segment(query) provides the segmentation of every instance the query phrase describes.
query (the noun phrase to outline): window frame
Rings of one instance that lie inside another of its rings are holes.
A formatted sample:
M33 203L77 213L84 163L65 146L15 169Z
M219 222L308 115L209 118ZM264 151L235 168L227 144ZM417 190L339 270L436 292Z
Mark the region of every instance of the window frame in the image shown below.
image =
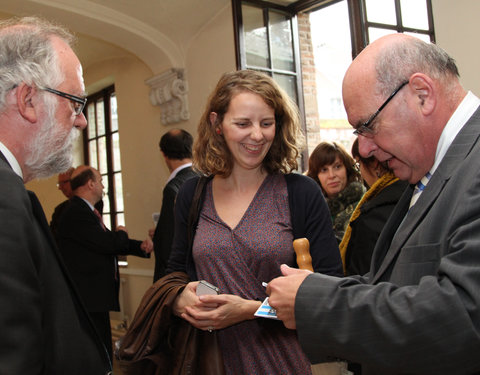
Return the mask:
M297 104L300 111L302 122L302 129L306 135L306 127L304 119L305 110L304 106L303 87L301 71L301 65L297 18L295 12L287 7L260 0L232 0L233 19L235 32L236 58L237 69L252 69L263 72L272 77L275 73L291 76L295 78L295 87L297 99ZM267 35L269 63L269 68L248 65L246 59L246 54L244 49L242 8L242 4L246 4L258 7L262 9L264 23L266 27ZM268 12L271 10L282 13L287 17L291 23L293 55L295 71L289 71L273 68L271 43L269 27L269 17ZM303 150L300 159L301 169L305 170L308 159L308 155L307 150Z
M116 193L116 187L114 179L115 174L119 173L121 174L122 169L115 171L113 166L112 135L119 132L119 130L112 131L111 114L111 97L115 92L115 88L113 84L87 97L87 104L84 109L84 114L88 121L88 106L94 104L95 118L97 118L97 108L96 104L99 100L103 100L104 114L105 135L99 136L97 133L95 137L89 139L88 126L83 130L83 143L84 159L85 165L91 165L89 149L89 143L102 137L105 136L106 144L106 161L107 173L102 173L102 178L106 178L108 182L108 190L104 192L108 196L110 208L108 213L109 217L109 225L112 230L118 226L118 221L117 216L120 214L124 214L124 211L117 210L117 204L115 199ZM97 165L99 165L98 155L97 157ZM97 148L97 156L98 154L98 146Z

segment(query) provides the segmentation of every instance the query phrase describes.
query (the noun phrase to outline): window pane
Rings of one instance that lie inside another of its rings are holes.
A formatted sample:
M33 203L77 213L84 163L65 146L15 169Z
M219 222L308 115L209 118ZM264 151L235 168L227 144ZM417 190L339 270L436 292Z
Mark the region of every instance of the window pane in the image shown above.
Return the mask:
M273 77L276 82L285 90L290 97L290 98L296 102L298 102L297 94L296 89L296 78L293 76L286 75L280 74L274 74Z
M97 148L96 140L92 140L94 141L89 142L88 146L89 150L89 165L93 167L94 168L98 169Z
M376 28L370 27L369 29L368 27L369 43L371 43L377 39L378 39L383 36L396 33L396 31L395 30L383 29Z
M125 226L125 221L124 214L122 213L118 213L116 216L117 222L117 226L122 225L120 226Z
M428 16L426 0L401 0L401 6L402 20L403 26L424 30L429 30L428 20Z
M311 13L310 18L312 44L314 56L315 74L315 82L310 84L315 86L316 92L315 103L311 103L313 98L305 97L306 109L308 102L311 114L307 113L308 137L308 149L310 153L320 141L337 141L345 145L350 150L349 144L353 141L354 137L344 109L342 97L342 84L345 73L352 61L351 38L347 1L342 1ZM304 88L306 83L304 79Z
M285 15L275 12L270 12L269 20L270 24L270 35L272 51L272 64L274 69L294 71L294 64L293 47L291 26L291 22Z
M108 173L107 160L107 155L106 148L107 150L106 141L106 137L104 136L98 139L99 166L99 173L104 174Z
M414 33L410 33L406 32L405 34L413 36L418 38L424 41L424 42L431 43L431 40L429 35L427 34Z
M88 139L93 139L96 135L96 128L95 109L95 105L95 103L88 104L87 111L88 133Z
M119 211L124 211L123 193L122 176L119 172L114 175L115 191L115 196L116 210Z
M370 22L374 22L393 25L397 24L396 20L396 16L395 5L394 0L366 0L366 6L367 20Z
M104 213L110 213L111 211L111 207L108 193L109 193L110 190L108 178L106 177L105 176L102 180L102 182L104 186L104 192L105 194L103 198L104 205L103 210Z
M110 130L113 132L118 130L118 124L117 105L116 94L112 93L110 97L110 105L111 121L111 125Z
M105 134L104 105L103 100L98 100L96 104L97 116L96 115L97 125L97 135L100 136Z
M119 140L119 133L117 132L113 134L112 135L112 142L113 162L113 171L120 171L121 169L120 147Z
M104 214L102 215L103 221L106 227L110 230L111 230L111 224L110 226L111 220L111 215L109 214Z
M246 5L242 5L242 10L244 30L244 44L247 65L254 66L265 67L265 68L269 67L267 32L263 18L263 9Z

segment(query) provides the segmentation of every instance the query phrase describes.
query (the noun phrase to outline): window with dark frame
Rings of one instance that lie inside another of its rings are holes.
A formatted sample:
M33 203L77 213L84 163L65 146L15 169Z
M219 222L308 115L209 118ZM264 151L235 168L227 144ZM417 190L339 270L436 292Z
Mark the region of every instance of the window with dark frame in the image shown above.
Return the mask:
M353 139L338 89L342 82L332 83L332 78L327 76L324 71L319 73L318 62L330 59L328 55L316 56L318 44L324 46L332 41L318 40L314 43L316 30L313 15L327 12L335 7L342 7L342 13L332 12L324 15L324 20L332 21L332 15L338 14L338 22L320 31L325 35L339 32L340 24L345 25L341 32L350 34L349 42L344 39L344 47L336 45L337 49L343 49L351 54L342 64L346 66L367 45L374 40L386 34L400 32L414 35L426 41L435 41L431 0L300 0L296 1L282 0L263 1L259 0L232 0L236 40L237 62L237 69L253 69L263 71L271 75L291 96L297 103L304 120L303 129L306 135L309 151L321 140L334 140L342 142L348 150ZM320 98L323 91L331 90L322 86L322 82L328 82L333 85L332 95ZM309 152L304 152L302 166L305 171ZM287 33L292 39L288 45ZM339 64L333 58L331 64ZM312 73L318 77L312 79ZM324 64L328 68L328 62Z
M88 123L87 127L84 131L84 154L85 164L96 168L101 173L105 195L103 199L103 219L106 226L110 229L115 228L119 225L125 225L122 180L117 110L117 104L114 86L113 85L89 96L86 107L84 111Z

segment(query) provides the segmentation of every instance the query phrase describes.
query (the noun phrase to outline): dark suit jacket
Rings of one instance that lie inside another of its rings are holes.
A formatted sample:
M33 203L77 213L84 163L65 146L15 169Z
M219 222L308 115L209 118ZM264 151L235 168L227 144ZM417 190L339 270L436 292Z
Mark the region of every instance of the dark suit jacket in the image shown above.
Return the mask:
M69 204L69 200L67 199L56 206L52 215L52 218L50 224L50 228L54 237L57 241L57 231L60 218L63 213L63 212L68 205Z
M115 255L136 255L142 257L149 257L140 248L141 241L130 240L126 232L103 230L98 218L83 199L73 196L69 205L63 214L60 221L58 231L59 246L67 267L89 312L119 311L118 293L119 279L115 277L117 259Z
M78 295L58 252L40 203L34 194L26 190L21 179L16 175L0 153L0 258L0 328L1 332L0 349L0 374L106 374L111 368L106 350L98 336Z
M162 205L159 220L156 227L153 239L154 244L155 262L155 266L154 281L155 281L164 276L171 250L174 233L174 206L177 194L182 184L190 178L196 176L196 174L191 167L187 167L180 170L174 178L168 182L163 191Z
M419 199L407 214L413 186L409 186L398 203L380 236L375 247L370 272L364 277L350 277L338 280L318 273L307 277L297 293L295 311L299 339L310 360L319 362L326 354L362 363L363 374L469 374L480 373L480 253L480 110L477 110L456 137Z

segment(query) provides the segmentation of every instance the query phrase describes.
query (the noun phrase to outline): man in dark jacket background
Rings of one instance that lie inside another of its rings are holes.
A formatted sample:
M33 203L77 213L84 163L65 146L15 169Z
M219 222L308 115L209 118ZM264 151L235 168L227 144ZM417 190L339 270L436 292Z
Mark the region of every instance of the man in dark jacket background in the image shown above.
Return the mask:
M191 167L192 163L192 153L193 137L186 131L182 129L173 129L163 135L159 143L160 149L166 164L171 174L163 191L162 206L158 222L153 234L155 262L154 282L165 275L165 270L171 250L174 232L174 205L177 194L182 184L188 179L196 175Z
M117 255L134 255L147 258L154 247L149 237L143 242L129 239L126 228L118 225L115 231L111 231L106 228L98 210L93 206L102 199L103 191L102 177L97 170L89 166L78 166L71 176L71 184L73 195L68 206L62 215L58 228L58 238L60 250L67 266L89 313L111 356L112 344L109 311L119 311L119 278Z

